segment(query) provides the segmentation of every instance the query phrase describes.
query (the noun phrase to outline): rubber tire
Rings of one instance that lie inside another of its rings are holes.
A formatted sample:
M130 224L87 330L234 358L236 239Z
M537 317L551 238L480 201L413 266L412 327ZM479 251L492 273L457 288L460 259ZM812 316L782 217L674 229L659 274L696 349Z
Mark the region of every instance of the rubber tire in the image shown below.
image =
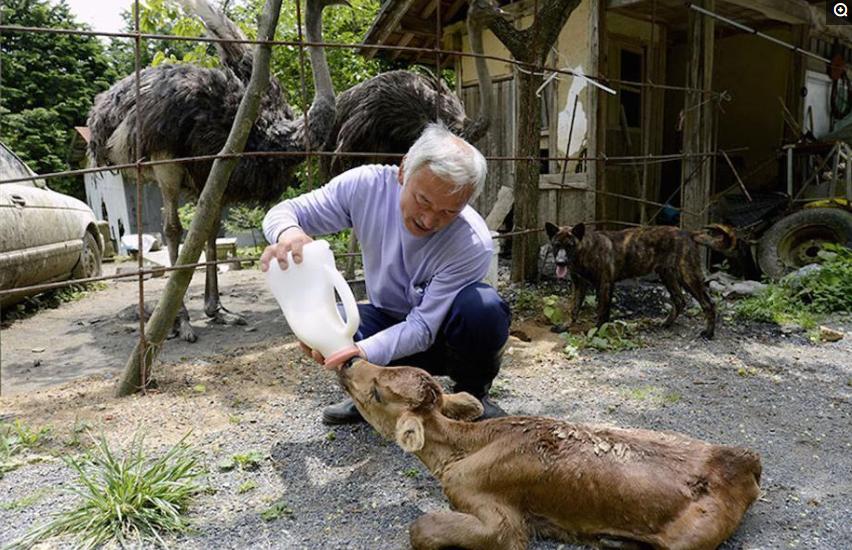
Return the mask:
M84 235L83 240L83 245L79 259L72 272L72 279L79 279L100 276L102 272L102 253L96 239L88 230Z
M841 238L834 242L852 248L852 213L838 208L812 208L798 211L781 219L768 229L761 238L758 244L758 263L765 276L777 280L797 268L787 265L783 262L779 249L783 241L795 232L810 226L822 226Z

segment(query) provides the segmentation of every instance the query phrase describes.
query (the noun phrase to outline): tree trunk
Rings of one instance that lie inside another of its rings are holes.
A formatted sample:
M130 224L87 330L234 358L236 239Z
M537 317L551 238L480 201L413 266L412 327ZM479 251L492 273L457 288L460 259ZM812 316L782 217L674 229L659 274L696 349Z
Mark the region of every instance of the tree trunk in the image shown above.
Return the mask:
M181 304L195 269L172 271L163 294L145 327L145 337L149 347L143 351L141 338L129 357L116 389L116 396L124 396L134 393L147 385L151 366L159 353L160 348ZM222 197L231 175L238 162L237 158L216 159L197 204L197 211L189 228L186 240L178 258L177 265L196 263L211 231L220 216ZM255 49L252 73L246 92L242 99L222 154L232 154L242 152L258 113L261 99L269 83L269 64L272 46L260 43ZM273 39L279 16L282 0L267 0L260 21L258 33L258 40L269 40Z
M526 69L516 71L518 99L517 146L515 154L519 157L524 156L529 158L516 161L514 196L514 225L517 230L535 229L539 227L538 212L538 187L540 167L539 157L540 145L540 100L534 93L544 80L540 74L531 74ZM512 282L533 281L538 275L539 234L535 233L514 236L512 250Z
M540 116L540 102L535 92L544 80L541 74L531 74L533 67L539 67L543 65L571 13L579 4L581 0L538 0L532 24L525 29L518 29L513 18L503 11L491 0L471 2L469 17L486 26L509 51L516 60L525 64L516 73L518 105L518 114L515 157L527 157L516 162L516 177L514 189L514 221L516 230L538 229L538 192L541 121ZM533 281L538 276L538 246L539 238L537 234L526 234L513 237L512 258L512 282Z

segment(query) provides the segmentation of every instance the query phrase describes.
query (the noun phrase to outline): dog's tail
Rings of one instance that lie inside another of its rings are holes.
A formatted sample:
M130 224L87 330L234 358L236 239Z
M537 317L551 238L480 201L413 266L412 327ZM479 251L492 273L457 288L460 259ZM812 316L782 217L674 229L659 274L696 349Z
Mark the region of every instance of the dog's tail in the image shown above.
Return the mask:
M722 224L711 224L699 230L693 231L690 234L693 240L699 244L706 246L712 250L719 252L727 256L731 256L735 255L739 244L735 228L731 226Z

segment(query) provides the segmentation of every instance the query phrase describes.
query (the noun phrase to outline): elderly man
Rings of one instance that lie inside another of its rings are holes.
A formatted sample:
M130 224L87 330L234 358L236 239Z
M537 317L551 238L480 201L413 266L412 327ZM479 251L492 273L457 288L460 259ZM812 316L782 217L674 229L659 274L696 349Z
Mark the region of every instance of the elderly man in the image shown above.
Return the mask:
M429 125L397 166L366 165L345 172L320 189L278 204L266 216L262 227L269 243L260 260L264 271L274 259L286 270L288 251L297 263L301 261L302 246L312 240L309 235L328 234L352 227L361 245L369 304L359 304L361 323L355 338L357 346L351 353L379 365L414 365L436 375L448 375L455 383L454 391L466 391L483 401L485 419L506 414L488 398L488 391L499 370L503 346L507 340L511 316L509 308L493 288L481 282L487 271L493 248L492 238L482 218L468 203L478 194L486 178L486 162L480 151L438 124ZM322 411L324 424L348 423L363 420L351 400L347 399ZM316 351L311 354L321 363L324 359Z

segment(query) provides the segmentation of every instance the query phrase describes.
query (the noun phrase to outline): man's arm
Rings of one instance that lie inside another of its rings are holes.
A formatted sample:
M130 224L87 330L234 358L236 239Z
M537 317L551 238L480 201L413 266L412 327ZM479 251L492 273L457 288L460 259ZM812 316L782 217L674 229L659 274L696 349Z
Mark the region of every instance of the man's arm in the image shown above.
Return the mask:
M261 257L261 270L266 271L273 258L277 259L282 269L288 269L287 261L288 253L292 252L293 260L297 263L301 262L301 251L303 246L312 240L309 235L326 234L339 231L352 225L350 208L359 183L370 174L361 169L354 169L338 176L321 188L292 199L281 202L267 213L263 222L263 232L270 245L264 251Z
M484 249L475 254L458 255L459 259L437 274L426 288L421 303L410 312L403 321L357 343L370 363L385 365L396 359L424 351L432 345L457 295L464 287L479 281L486 275L491 255L491 249Z
M309 235L330 234L351 227L350 207L353 194L362 173L356 169L337 176L324 186L301 196L281 202L270 210L266 215L263 222L263 232L268 242L276 243L281 233L292 227L299 227Z

